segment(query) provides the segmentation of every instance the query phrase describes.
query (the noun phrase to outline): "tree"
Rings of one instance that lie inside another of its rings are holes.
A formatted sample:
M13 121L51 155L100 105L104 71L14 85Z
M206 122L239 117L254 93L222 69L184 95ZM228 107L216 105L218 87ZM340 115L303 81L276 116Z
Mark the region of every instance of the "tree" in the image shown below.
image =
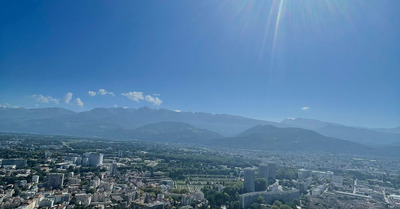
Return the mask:
M254 202L261 204L265 204L265 202L264 198L260 195L261 196L258 196L256 201Z
M273 205L280 207L284 204L280 201L278 200L277 200L276 200Z
M271 185L275 183L276 182L275 179L271 178L268 178L268 185Z
M87 190L87 193L89 193L93 194L97 191L93 188L91 188Z
M258 203L252 203L249 208L252 209L261 209L261 205Z
M272 206L271 209L292 209L292 207L286 204L284 204L281 202L277 200L276 200Z
M234 201L232 202L231 200L229 207L231 209L239 209L240 207L240 202L238 201Z
M267 187L267 183L265 179L257 178L255 181L255 191L265 191Z

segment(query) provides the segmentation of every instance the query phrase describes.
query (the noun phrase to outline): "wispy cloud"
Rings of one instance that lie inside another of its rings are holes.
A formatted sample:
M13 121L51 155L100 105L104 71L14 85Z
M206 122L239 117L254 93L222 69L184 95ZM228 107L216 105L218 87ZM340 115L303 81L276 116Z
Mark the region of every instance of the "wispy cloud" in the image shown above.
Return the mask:
M175 112L180 113L182 111L180 110L172 110Z
M104 89L99 89L98 92L99 95L110 95L114 96L116 95L112 92L109 92Z
M143 92L137 92L136 91L132 92L122 93L121 95L126 97L131 100L138 102L139 102L139 101L144 99Z
M157 105L157 106L161 105L161 104L163 101L157 97L153 97L149 95L146 95L145 98L146 101L152 103L153 105Z
M84 107L84 104L80 98L76 98L75 100L75 104L82 107L83 105Z
M301 108L303 111L307 111L311 108L306 106Z
M20 108L20 106L15 106L11 105L8 103L7 103L3 105L1 104L0 103L0 108Z
M88 91L88 94L91 96L96 96L97 93L93 91Z
M69 104L72 98L73 94L73 93L70 92L66 94L64 98L64 102L67 104Z
M61 100L52 97L50 96L44 96L40 94L34 94L36 95L31 95L31 97L35 99L37 102L44 103L50 103L59 104L59 101Z
M3 104L5 105L0 104L0 108L13 108L11 107L13 106L8 103Z

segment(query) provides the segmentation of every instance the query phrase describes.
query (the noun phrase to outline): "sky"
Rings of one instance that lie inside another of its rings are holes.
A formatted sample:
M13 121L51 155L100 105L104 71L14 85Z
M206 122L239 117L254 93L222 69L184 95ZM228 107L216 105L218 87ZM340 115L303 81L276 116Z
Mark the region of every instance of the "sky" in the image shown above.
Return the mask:
M77 111L85 111L98 107L121 107L136 108L144 106L185 111L231 114L273 121L299 117L310 118L356 126L373 127L394 127L400 124L400 1L387 0L376 1L320 0L296 1L279 0L269 1L219 1L205 0L169 1L163 0L141 1L20 1L6 0L0 2L0 106L5 107L23 107L28 108L61 107Z

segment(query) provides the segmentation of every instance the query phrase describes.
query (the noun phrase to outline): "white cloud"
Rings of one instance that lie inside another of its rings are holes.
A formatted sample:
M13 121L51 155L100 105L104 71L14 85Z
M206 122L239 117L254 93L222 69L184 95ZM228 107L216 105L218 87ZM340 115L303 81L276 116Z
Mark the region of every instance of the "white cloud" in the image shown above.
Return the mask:
M10 104L8 103L3 104L5 105L0 104L0 108L6 108L10 107Z
M19 106L15 106L11 105L8 103L4 104L6 105L1 105L0 103L0 108L22 108Z
M107 93L108 92L104 89L99 89L98 93L101 95L106 95Z
M68 104L69 104L70 100L71 101L73 95L74 94L70 92L66 94L64 98L64 102Z
M88 91L88 94L93 97L94 95L95 97L97 93L93 91Z
M80 98L76 98L75 100L75 104L82 107L83 105L84 107L84 104Z
M127 109L129 108L125 106L124 108L123 106L123 109Z
M310 107L305 107L307 106L300 108L304 111L306 111L310 109Z
M162 102L164 102L157 97L153 97L149 95L146 95L145 98L146 101L152 103L154 104L152 105L161 105Z
M98 92L92 91L88 91L88 93L90 96L103 95L101 96L109 95L114 96L116 95L112 92L107 91L104 89L99 89Z
M286 119L290 120L296 120L296 118L290 117Z
M173 110L174 112L178 112L178 113L182 111L180 110Z
M104 89L99 89L98 92L99 95L106 95L108 94L114 96L116 95L112 92L109 92Z
M133 100L137 102L139 102L139 101L144 99L143 92L137 92L133 91L135 92L122 93L121 95L122 95L126 97L131 100Z
M31 97L35 99L37 102L44 103L50 103L59 104L59 101L61 100L52 97L50 96L44 96L40 94L38 95L31 95Z
M113 107L116 108L119 106L115 104L114 103Z

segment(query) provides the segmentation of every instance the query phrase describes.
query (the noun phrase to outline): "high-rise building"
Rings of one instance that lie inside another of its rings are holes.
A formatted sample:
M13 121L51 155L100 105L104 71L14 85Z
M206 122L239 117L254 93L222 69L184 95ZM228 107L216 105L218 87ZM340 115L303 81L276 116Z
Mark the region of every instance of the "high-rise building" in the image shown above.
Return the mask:
M268 163L268 178L272 178L275 179L276 177L276 164L274 163Z
M254 192L255 190L255 173L254 169L250 168L246 168L244 171L244 186L245 192Z
M82 159L81 164L84 166L89 166L89 158L86 157Z
M117 163L113 163L111 166L110 173L112 174L116 174L117 170Z
M76 165L81 165L82 163L82 158L81 157L77 157L76 162L75 161Z
M258 177L264 179L268 182L269 173L268 164L260 164L259 167L259 172Z
M92 166L99 166L103 164L103 154L101 153L90 153L89 156L89 165Z
M47 176L47 187L51 187L55 189L56 188L62 188L64 179L64 174L60 173L49 173Z
M121 150L119 150L118 155L118 157L122 158L123 156L123 151Z

